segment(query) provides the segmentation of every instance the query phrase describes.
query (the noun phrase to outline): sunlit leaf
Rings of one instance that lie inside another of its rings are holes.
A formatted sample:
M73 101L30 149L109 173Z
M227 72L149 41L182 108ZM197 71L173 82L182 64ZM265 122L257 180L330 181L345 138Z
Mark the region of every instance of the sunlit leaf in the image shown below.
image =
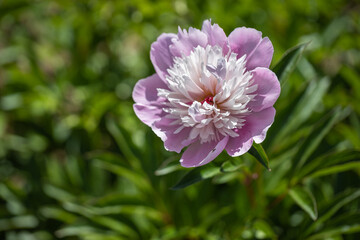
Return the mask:
M84 237L85 240L87 236L94 236L94 239L108 239L115 240L120 239L118 240L128 239L125 237L119 236L119 234L113 233L112 237L108 231L107 235L105 232L103 235L100 233L101 229L93 227L94 226L80 225L76 225L78 226L64 227L56 231L56 235L60 238L62 238L74 236L80 236Z
M38 219L34 216L30 215L24 215L22 216L18 216L6 219L0 219L0 231L10 230L26 228L32 228L36 227L39 223Z
M64 206L65 209L71 212L75 212L82 215L83 216L96 223L115 231L119 233L132 238L136 238L137 234L134 229L133 229L129 226L123 222L114 218L105 216L99 216L93 213L95 213L93 209L71 203L65 203Z
M0 183L0 197L1 197L6 200L7 204L8 202L7 207L8 211L12 213L12 214L19 215L24 214L26 211L26 209L24 205L18 197L14 193L6 184Z
M174 159L174 157L163 162L159 168L155 171L155 175L160 176L166 175L168 174L179 170L182 169L182 168L178 160L178 158Z
M294 177L297 179L301 179L306 176L316 171L339 164L354 161L359 161L360 159L360 151L356 150L343 150L345 151L335 152L329 153L316 158L312 160L301 169L299 173Z
M333 228L333 229L322 231L318 233L307 238L305 239L310 240L315 240L319 239L320 240L325 239L329 239L329 238L333 239L333 237L340 236L343 234L348 234L360 232L360 224L350 224L348 225L341 225L343 226Z
M235 158L230 158L230 159L222 163L221 167L221 171L224 172L234 172L238 170L243 167L244 167L244 163L241 159L240 157L233 157Z
M276 239L276 235L270 224L263 220L258 219L258 220L255 221L253 226L256 230L256 232L255 234L257 238L261 238L262 239L267 238Z
M40 209L41 214L45 217L49 219L55 219L69 224L75 222L75 220L78 218L73 214L68 212L60 208L56 207L44 207Z
M45 184L43 187L43 191L49 196L60 201L67 201L76 199L76 196L68 192L63 189L57 187L51 184Z
M289 190L289 195L297 204L299 206L315 221L316 220L318 215L317 208L317 204L315 199L312 193L308 190L302 187L295 187Z
M308 176L310 178L315 178L328 175L346 171L360 169L360 162L350 162L348 163L334 166L319 170Z

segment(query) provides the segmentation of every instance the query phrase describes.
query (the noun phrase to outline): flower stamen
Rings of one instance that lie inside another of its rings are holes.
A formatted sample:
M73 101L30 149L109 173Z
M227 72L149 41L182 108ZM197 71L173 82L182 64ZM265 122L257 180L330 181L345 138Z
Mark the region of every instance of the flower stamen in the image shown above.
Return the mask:
M201 104L205 104L203 103L205 102L211 105L214 105L213 98L213 96L210 96L206 98L202 101L201 100Z

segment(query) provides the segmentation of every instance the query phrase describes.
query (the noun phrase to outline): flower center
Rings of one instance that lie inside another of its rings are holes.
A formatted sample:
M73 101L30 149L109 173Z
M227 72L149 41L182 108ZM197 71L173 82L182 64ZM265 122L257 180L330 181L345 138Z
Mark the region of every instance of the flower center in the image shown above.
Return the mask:
M158 89L158 96L167 99L164 104L163 111L167 113L166 118L173 119L171 125L178 126L174 132L176 134L180 132L185 128L191 128L189 139L200 139L201 143L216 140L220 140L225 136L235 137L239 136L237 132L245 123L245 117L252 111L246 106L254 97L257 86L252 79L251 73L246 70L245 55L240 58L234 53L230 52L224 56L222 49L218 46L208 46L205 48L198 46L187 56L174 58L174 65L168 69L167 84L169 89Z
M212 96L208 96L210 97L206 97L202 102L201 100L201 104L203 104L205 102L211 105L214 105L213 98Z

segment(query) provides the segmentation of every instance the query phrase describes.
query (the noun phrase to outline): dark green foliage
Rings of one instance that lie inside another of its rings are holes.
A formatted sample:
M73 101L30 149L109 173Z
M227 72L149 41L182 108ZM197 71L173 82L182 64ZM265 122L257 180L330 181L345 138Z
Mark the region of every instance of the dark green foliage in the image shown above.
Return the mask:
M312 239L360 239L360 71L359 3L355 1L269 1L196 1L184 0L168 1L130 0L118 1L39 1L5 0L0 2L0 239L11 240L85 239L90 240L146 239L192 239ZM245 26L257 28L272 40L275 51L272 67L282 84L282 93L276 105L277 115L265 141L241 157L231 158L224 152L212 163L196 169L184 169L177 164L181 155L165 151L161 140L137 119L132 109L131 91L136 81L155 72L149 58L150 44L163 32L177 32L177 26L200 28L203 20L208 18L219 24L228 35L235 27Z

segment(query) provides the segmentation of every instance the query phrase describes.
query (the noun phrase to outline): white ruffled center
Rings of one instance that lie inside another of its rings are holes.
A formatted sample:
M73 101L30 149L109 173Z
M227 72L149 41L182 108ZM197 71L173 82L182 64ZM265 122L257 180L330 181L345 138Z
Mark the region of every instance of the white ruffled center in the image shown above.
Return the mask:
M191 126L190 139L194 139L198 137L202 143L214 140L218 141L224 136L236 137L239 136L237 132L244 124L245 118L251 111L247 106L250 101L255 97L255 93L257 86L252 79L251 73L246 70L245 55L238 59L236 54L230 52L224 56L221 48L217 46L208 46L205 48L198 46L187 56L174 58L174 65L168 69L167 84L170 90L162 89L158 89L158 96L168 99L163 109L167 113L166 117L174 120L171 124L180 126L174 131L175 135L184 129Z

